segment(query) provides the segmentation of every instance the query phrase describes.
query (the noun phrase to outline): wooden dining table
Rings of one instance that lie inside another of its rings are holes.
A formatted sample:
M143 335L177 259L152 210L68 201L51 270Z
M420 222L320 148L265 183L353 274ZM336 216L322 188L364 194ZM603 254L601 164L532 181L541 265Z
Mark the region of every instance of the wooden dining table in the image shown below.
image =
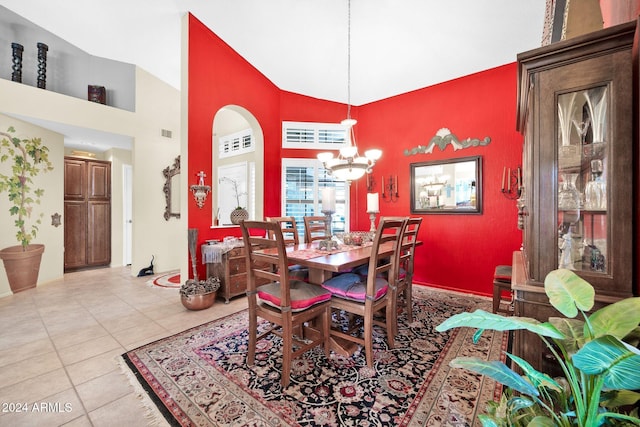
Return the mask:
M293 245L288 245L286 248L288 263L300 265L309 269L308 282L319 285L329 279L336 273L344 272L354 268L368 263L371 255L372 243L368 242L360 246L354 245L341 245L336 249L327 250L319 248L320 241ZM357 348L356 343L332 336L331 341L332 349L338 353L347 356L352 355ZM384 256L393 256L393 245L390 241L381 245L379 251ZM260 252L277 254L277 248L265 248ZM309 326L306 333L319 333L313 327ZM421 245L420 240L415 245Z
M309 275L308 282L315 284L320 284L332 277L334 273L338 273L348 271L351 269L368 263L371 255L371 243L366 243L360 246L350 245L340 245L338 249L326 250L319 250L319 241L309 243L305 243L287 246L286 250L289 263L300 265L309 269ZM380 251L383 255L391 256L393 253L393 248L391 243L386 243L381 246Z
M343 272L355 267L366 264L370 260L372 242L365 243L361 246L349 245L341 245L336 249L329 250L319 249L320 240L309 243L303 243L295 245L287 245L286 250L289 264L297 264L309 269L308 282L319 285L331 277L335 273ZM337 353L346 356L352 355L358 347L355 343L337 337L331 336L331 348ZM392 243L386 243L379 249L390 256L393 252ZM305 329L305 335L315 335L320 333L313 325L308 325ZM260 249L260 252L277 254L277 248Z

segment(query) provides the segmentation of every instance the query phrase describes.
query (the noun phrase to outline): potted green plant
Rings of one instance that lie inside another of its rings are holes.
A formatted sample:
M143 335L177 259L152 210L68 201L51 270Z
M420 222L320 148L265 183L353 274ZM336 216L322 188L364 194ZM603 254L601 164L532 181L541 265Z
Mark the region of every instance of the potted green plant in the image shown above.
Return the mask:
M36 236L44 214L34 215L34 205L39 204L44 193L43 189L34 186L33 178L38 176L40 172L47 172L54 169L48 158L48 148L42 144L41 138L27 138L21 139L14 136L16 130L10 126L6 132L0 132L2 139L0 143L0 163L11 163L11 173L0 173L0 193L6 192L10 203L9 214L15 217L16 238L19 244L0 250L0 257L3 261L11 289L14 293L36 286L41 258L45 245L31 243Z
M438 326L435 330L442 331L457 327L479 328L474 338L479 339L483 329L502 331L523 329L537 334L556 359L565 377L554 378L533 368L528 362L512 354L507 355L523 372L523 377L500 361L485 361L475 358L455 358L450 366L463 368L488 376L506 386L501 401L489 403L488 414L478 416L484 426L563 426L640 425L637 408L629 408L640 400L640 350L636 347L640 331L640 298L636 297L621 300L588 314L594 307L595 292L591 285L571 270L559 269L548 274L544 283L545 291L552 306L566 317L551 317L545 323L532 318L502 316L481 310L454 315Z
M218 182L229 181L232 185L234 190L234 194L236 199L236 208L231 212L230 217L232 224L239 224L243 220L248 219L249 214L245 208L241 206L240 201L240 196L246 195L248 193L244 192L240 193L238 181L234 179L226 177L222 177Z

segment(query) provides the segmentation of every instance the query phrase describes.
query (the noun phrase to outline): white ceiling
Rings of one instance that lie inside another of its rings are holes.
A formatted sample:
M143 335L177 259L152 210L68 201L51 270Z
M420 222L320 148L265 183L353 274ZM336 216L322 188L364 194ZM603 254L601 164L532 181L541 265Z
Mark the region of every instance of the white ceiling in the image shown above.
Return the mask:
M546 0L351 0L351 71L350 100L348 86L348 0L73 0L55 1L33 0L0 0L0 4L93 55L135 64L176 88L180 88L182 20L189 11L281 89L317 98L359 105L429 86L516 61L516 53L539 47L541 43ZM75 148L103 151L111 146L130 147L130 140L110 134L99 135L90 130L38 123L65 135L65 145Z
M135 64L180 89L181 18L189 11L281 89L327 100L347 102L347 45L348 9L346 0L78 0L53 1L32 0L0 0L2 5L93 55ZM351 0L351 104L360 105L516 61L516 53L538 47L541 41L546 0Z

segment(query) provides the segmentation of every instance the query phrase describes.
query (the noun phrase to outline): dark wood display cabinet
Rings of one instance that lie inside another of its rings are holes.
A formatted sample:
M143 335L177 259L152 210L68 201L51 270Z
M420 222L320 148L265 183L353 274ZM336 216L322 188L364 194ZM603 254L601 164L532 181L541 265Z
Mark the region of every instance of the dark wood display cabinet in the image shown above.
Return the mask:
M514 287L516 315L546 320L551 316L560 316L549 304L544 289L544 279L550 271L560 268L571 269L594 286L598 306L637 294L638 255L637 251L638 233L636 225L638 189L638 81L637 26L635 21L518 54L518 129L524 136L523 159L523 184L519 201L523 238L523 250L514 256ZM554 364L537 337L527 332L519 331L514 336L514 353L532 363L537 368L552 373Z

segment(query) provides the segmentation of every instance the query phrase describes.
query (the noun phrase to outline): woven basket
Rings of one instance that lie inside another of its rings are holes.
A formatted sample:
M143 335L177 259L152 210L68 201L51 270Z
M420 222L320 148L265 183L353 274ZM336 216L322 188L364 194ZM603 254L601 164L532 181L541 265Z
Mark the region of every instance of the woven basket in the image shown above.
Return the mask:
M231 212L230 217L232 224L238 224L241 222L240 221L248 219L249 215L247 210L245 209L236 209Z

